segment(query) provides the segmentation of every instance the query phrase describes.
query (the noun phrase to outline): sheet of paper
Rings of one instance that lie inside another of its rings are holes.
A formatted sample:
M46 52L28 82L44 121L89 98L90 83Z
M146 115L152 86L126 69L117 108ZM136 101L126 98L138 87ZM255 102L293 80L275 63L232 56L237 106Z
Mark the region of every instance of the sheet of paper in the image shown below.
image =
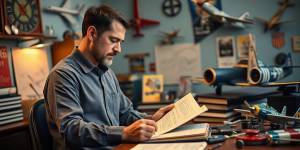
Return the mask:
M207 144L206 142L192 142L188 143L168 143L150 144L139 144L130 150L204 150L206 148Z
M189 121L197 116L202 113L206 111L207 111L207 107L205 106L200 107L190 92L189 94L188 94L179 100L175 103L175 107L162 118L156 122L157 127L157 131L153 137L158 136L172 130Z

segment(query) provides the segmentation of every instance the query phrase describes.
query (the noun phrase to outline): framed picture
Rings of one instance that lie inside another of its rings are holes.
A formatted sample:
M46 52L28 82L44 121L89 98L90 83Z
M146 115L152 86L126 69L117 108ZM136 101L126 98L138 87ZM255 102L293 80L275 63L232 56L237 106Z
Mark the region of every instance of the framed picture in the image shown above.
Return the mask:
M294 52L300 52L300 36L293 36L292 39L292 47Z
M237 38L237 45L238 57L241 58L248 58L248 53L250 42L250 38L248 34L246 35L238 35Z
M232 36L224 36L222 37L218 37L216 40L217 48L217 52L218 66L222 68L231 67L235 65L236 63L236 56L235 52L234 37Z
M143 103L151 103L160 102L162 91L163 93L163 76L161 75L144 75L143 78L143 83L142 98Z
M18 30L18 35L42 35L43 31L42 29L42 25L40 7L40 1L38 0L6 0L2 1L3 5L2 4L3 14L3 25L1 26L7 26L11 28L12 29Z
M7 88L12 86L12 79L11 72L9 64L9 60L8 56L9 57L7 49L8 48L4 46L0 46L0 71L1 69L0 74L0 89L3 88Z

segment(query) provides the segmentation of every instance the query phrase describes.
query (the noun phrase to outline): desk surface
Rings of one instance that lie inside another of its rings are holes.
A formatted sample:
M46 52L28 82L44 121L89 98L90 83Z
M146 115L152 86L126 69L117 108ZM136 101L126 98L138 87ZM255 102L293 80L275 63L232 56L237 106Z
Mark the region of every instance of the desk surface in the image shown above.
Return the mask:
M235 143L235 139L229 139L224 142L223 142L221 147L216 148L216 150L298 150L300 149L300 145L287 145L269 146L266 145L262 146L246 146L242 149L240 149L236 148ZM134 147L137 144L121 144L114 149L117 150L129 150L129 149ZM207 146L210 147L211 145Z

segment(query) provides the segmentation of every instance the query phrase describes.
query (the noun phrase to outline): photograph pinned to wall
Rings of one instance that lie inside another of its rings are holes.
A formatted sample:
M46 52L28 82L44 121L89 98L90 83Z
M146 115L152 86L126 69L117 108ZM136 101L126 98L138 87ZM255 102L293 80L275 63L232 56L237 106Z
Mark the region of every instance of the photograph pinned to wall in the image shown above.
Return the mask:
M123 57L128 58L129 64L129 69L130 73L145 73L145 57L149 56L149 53L138 53L134 54L128 54Z
M232 36L222 36L224 37L220 37L216 38L217 48L217 54L218 66L222 68L233 67L236 63L236 56L235 52L234 37Z
M13 49L13 62L15 70L15 72L17 87L18 91L21 96L23 100L35 100L43 98L43 89L49 70L47 52L43 49L28 49L30 48L22 49L17 48Z
M237 38L237 45L238 57L241 58L248 58L248 54L250 42L250 38L248 34L246 35L238 35Z
M202 75L201 68L201 64L200 57L201 59L200 50L200 45L198 44L190 44L184 43L186 44L178 44L162 46L156 46L155 49L155 54L156 70L158 74L162 74L164 77L164 83L167 84L178 84L178 82L181 76L185 76L198 77Z
M200 8L198 7L192 2L194 0L188 0L192 21L194 38L194 42L196 43L201 41L207 36L212 33L220 27L223 25L217 21L213 20L211 16ZM222 0L211 0L208 2L214 5L220 10L222 10L221 1Z
M189 76L181 76L179 80L178 93L178 97L179 99L183 97L187 94L192 92L192 84L191 77Z
M12 82L11 71L9 65L8 52L7 47L3 46L0 46L0 88L5 88L10 87L12 86Z
M293 51L296 52L300 52L300 36L293 36L292 39L292 43Z
M162 93L163 91L163 75L158 75L158 74L156 75L144 75L143 77L143 81L142 98L142 102L145 103L151 103L160 102Z

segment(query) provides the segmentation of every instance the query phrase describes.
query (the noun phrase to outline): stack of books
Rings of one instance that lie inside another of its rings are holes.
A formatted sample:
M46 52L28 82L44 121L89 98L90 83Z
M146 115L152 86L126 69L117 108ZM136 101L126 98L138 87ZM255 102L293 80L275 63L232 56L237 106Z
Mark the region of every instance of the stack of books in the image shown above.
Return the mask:
M279 93L278 91L277 91L273 88L260 88L254 87L256 88L250 87L252 88L243 88L238 90L232 91L226 91L221 94L222 95L217 95L214 93L200 94L195 96L199 105L205 105L208 109L208 111L201 114L193 120L193 121L197 123L200 122L221 123L225 121L234 121L241 118L241 114L238 113L233 110L236 108L245 108L244 100L245 102L245 99L248 103L253 104L258 104L264 102L266 102L268 97L271 95Z
M9 95L11 96L0 97L0 125L2 125L19 121L23 120L23 114L21 102L21 96L17 95Z

